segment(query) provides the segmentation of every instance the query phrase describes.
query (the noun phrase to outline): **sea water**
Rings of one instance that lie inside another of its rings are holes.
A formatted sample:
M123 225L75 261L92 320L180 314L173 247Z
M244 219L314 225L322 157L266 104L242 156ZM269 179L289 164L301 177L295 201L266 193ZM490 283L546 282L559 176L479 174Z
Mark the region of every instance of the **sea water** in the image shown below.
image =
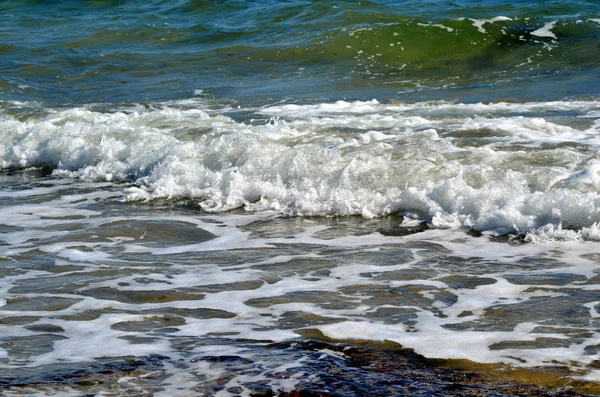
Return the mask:
M286 1L54 1L13 0L0 3L0 231L0 386L6 394L115 395L240 395L294 390L323 382L333 360L345 360L344 355L325 348L309 350L298 347L318 337L333 341L389 341L429 358L455 359L543 371L579 381L599 382L600 320L600 80L600 7L596 1L412 1L406 2Z

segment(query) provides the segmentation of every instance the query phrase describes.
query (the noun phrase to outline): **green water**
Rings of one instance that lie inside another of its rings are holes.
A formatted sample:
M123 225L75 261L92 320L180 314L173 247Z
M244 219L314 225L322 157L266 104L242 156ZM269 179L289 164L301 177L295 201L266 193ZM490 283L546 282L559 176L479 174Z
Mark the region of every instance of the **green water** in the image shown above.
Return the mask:
M473 101L505 97L518 100L535 98L541 100L595 95L597 87L600 25L597 21L599 6L595 1L502 2L498 1L389 2L303 1L237 1L224 3L213 1L54 1L50 3L24 0L4 2L0 6L0 50L3 60L0 70L0 92L4 99L35 100L47 103L145 102L190 97L197 89L230 101L251 101L341 99L452 99ZM551 37L531 34L549 23L554 23Z

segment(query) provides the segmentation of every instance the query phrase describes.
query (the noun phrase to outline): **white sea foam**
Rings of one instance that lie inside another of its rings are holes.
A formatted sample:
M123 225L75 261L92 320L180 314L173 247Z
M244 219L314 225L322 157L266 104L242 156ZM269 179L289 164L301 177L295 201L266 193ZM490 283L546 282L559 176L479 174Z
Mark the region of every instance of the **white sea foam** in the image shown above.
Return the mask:
M480 33L487 33L487 32L483 26L486 24L501 21L508 21L512 20L511 18L503 16L498 16L493 18L487 19L470 19L472 22L474 27L476 27Z
M57 111L39 120L20 121L4 115L2 123L6 137L0 147L2 167L55 167L55 174L95 181L131 181L135 185L124 189L128 200L149 200L157 198L192 198L206 211L217 212L240 208L250 211L273 211L294 215L361 215L368 218L399 212L415 213L435 227L444 228L464 227L513 233L528 233L547 225L568 225L578 238L594 235L580 232L600 221L600 184L595 155L590 155L590 148L599 148L597 113L600 105L593 101L514 104L391 103L386 105L373 100L365 102L339 102L310 105L285 104L260 109L259 113L275 117L263 124L246 121L238 122L219 112L170 104L151 110L141 108L105 113L79 108ZM4 193L14 195L43 193L32 191Z
M454 29L444 25L440 24L434 24L430 23L426 24L422 23L418 23L419 26L429 27L429 26L433 27L437 27L445 30L449 32L453 32L454 30Z
M557 22L558 21L555 21L547 23L544 26L536 30L531 33L533 36L541 37L545 37L556 38L556 35L551 31L555 26Z

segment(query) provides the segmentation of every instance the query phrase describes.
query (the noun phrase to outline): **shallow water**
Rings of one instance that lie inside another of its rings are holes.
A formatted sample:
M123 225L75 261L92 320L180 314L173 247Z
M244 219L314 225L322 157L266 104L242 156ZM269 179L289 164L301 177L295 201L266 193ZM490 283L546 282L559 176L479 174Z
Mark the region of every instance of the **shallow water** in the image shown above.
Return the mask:
M352 343L384 342L384 349L408 348L427 374L440 370L438 361L553 388L548 395L567 388L598 394L600 214L598 61L599 9L595 1L451 2L324 2L100 1L44 3L22 0L1 3L0 137L0 389L8 395L265 395L302 390L352 395L401 393L448 394L454 374L432 386L424 377L370 370L385 363L356 366ZM472 389L453 388L456 395L488 391L510 396L510 386L479 380Z
M132 376L122 381L156 393L225 393L232 391L290 390L311 384L311 379L329 367L308 372L303 363L309 356L293 351L265 349L265 344L303 339L318 330L330 339L392 340L429 358L462 358L482 363L500 363L545 369L560 375L597 381L598 325L598 256L595 243L582 241L534 243L485 235L477 238L462 231L442 230L420 226L397 215L374 219L358 217L283 217L276 212L207 214L188 204L123 203L122 186L81 182L21 171L4 177L8 186L2 202L3 235L3 263L1 320L3 380L6 386L67 384L72 371L95 371L100 362L121 362L134 356L146 361L141 377ZM152 383L144 379L145 373L161 373Z

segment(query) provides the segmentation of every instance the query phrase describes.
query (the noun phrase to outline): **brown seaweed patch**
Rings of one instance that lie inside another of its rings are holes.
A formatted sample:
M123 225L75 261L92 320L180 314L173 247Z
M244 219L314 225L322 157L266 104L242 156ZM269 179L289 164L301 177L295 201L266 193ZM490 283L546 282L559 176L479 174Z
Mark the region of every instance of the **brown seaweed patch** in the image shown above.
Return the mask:
M247 280L245 281L239 281L231 283L211 284L201 285L194 287L193 291L205 293L216 293L224 291L254 290L259 288L264 285L264 280ZM188 289L183 288L182 291L187 291Z
M125 311L118 310L110 308L106 309L96 309L88 310L67 315L53 317L65 321L92 321L97 319L103 315L108 314L121 313L125 313Z
M188 300L200 300L204 298L204 294L193 292L186 292L178 290L123 290L107 287L100 287L102 288L89 289L81 291L80 294L87 296L91 296L97 299L118 301L124 303L147 303L168 302Z
M148 337L133 335L128 335L124 336L120 336L119 338L125 340L131 344L150 344L155 343L160 340L159 339L159 338Z
M388 375L396 375L398 383L409 382L419 385L420 394L431 387L435 389L430 395L475 396L499 395L504 396L569 396L596 395L600 394L600 384L573 378L582 374L563 367L521 368L505 364L484 364L462 359L429 359L394 342L361 340L342 341L329 338L316 329L307 329L298 331L303 337L311 340L322 341L327 344L327 348L338 352L349 361L349 365ZM303 394L288 393L277 396L291 396ZM320 392L320 390L306 389L311 392ZM256 396L265 396L269 394L256 394ZM374 396L384 395L375 393ZM446 392L441 392L440 387Z
M16 296L18 297L11 297L6 299L7 303L3 308L3 310L12 311L58 311L63 310L82 300L80 299L58 297L22 297Z
M287 311L281 315L276 325L272 329L294 329L327 324L331 324L339 321L339 319L327 317L299 310L297 311Z
M360 273L360 276L377 280L400 280L404 281L415 280L426 280L431 279L437 276L438 272L434 269L406 269L390 271L385 271L385 269L381 269L381 271Z
M298 291L294 292L290 292L280 296L260 298L253 298L246 301L245 304L255 307L264 308L269 307L274 305L294 303L312 303L333 310L340 310L351 309L356 306L355 301L346 297L342 294L337 292L321 291Z
M305 275L325 270L328 270L336 267L337 265L331 261L325 258L295 258L285 262L272 264L271 263L255 265L252 268L267 272L271 277L274 276L287 277L298 274L299 275Z
M553 338L539 338L532 341L505 341L493 344L489 346L489 350L500 350L516 348L517 349L531 349L554 348L567 348L571 344L569 340Z
M510 275L506 275L505 278L509 283L520 285L551 285L562 286L571 284L575 282L586 282L587 276L569 273L549 273L547 274L528 274Z
M216 318L223 319L236 317L236 314L222 310L207 308L161 308L157 309L151 309L138 312L141 314L152 314L172 316L178 316L186 318L205 319L212 319Z
M479 286L486 285L494 284L498 281L496 279L487 277L472 276L466 275L452 275L441 278L440 280L446 284L451 288L458 289L474 289Z
M147 318L142 321L127 321L116 323L111 326L111 329L128 332L149 332L153 331L158 332L173 332L168 330L178 331L175 327L180 326L185 324L185 319L176 316L166 315L161 316L154 316Z
M0 318L0 325L21 325L30 324L39 320L42 317L36 316L8 316Z
M107 242L117 238L123 238L131 240L144 245L151 245L157 247L163 247L198 243L213 239L215 235L191 223L178 221L173 221L151 220L147 221L139 220L120 220L114 222L102 224L94 228L88 227L82 227L77 229L69 230L69 233L47 240L48 243L57 243L67 241L100 242L98 241Z
M31 331L37 332L48 333L52 333L63 332L65 331L62 327L50 324L35 324L33 325L25 326L25 328Z

